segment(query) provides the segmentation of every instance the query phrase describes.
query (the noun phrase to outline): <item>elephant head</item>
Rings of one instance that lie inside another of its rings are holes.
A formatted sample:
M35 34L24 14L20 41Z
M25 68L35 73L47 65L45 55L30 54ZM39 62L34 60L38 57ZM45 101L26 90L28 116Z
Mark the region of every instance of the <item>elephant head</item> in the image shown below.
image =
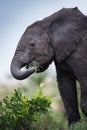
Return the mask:
M35 61L38 67L37 70L37 72L41 72L45 70L49 65L52 62L54 54L53 49L51 45L49 36L46 29L42 25L40 21L39 21L28 27L27 28L24 33L19 42L13 58L11 65L11 72L13 76L17 79L21 80L26 78L30 75L35 72L35 68L33 67L26 68L26 70L20 70L25 66L26 66L30 64L34 61Z
M44 19L33 24L26 29L18 44L16 51L11 64L11 72L14 77L19 80L27 78L30 75L35 72L35 68L29 68L23 71L22 72L21 68L32 63L32 61L35 61L37 64L38 65L37 72L41 72L45 70L54 59L57 63L61 62L67 57L71 55L76 48L80 41L81 37L79 32L82 31L81 27L85 28L83 20L84 22L85 20L83 19L84 15L78 10L78 8L69 9L63 8L63 9Z

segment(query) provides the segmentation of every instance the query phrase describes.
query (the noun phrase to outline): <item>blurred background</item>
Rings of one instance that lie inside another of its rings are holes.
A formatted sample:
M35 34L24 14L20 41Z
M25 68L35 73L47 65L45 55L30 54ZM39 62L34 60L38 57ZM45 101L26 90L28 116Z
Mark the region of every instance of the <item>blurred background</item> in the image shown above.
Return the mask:
M13 78L12 77L10 73L10 67L11 61L13 56L18 42L21 36L25 30L27 26L31 25L34 22L50 15L64 7L69 8L75 7L76 6L85 14L87 14L87 0L43 0L0 0L0 97L2 98L6 96L7 95L11 95L14 89L20 87L25 94L30 98L31 97L33 92L36 91L36 90L41 82L42 82L45 84L44 93L48 95L49 93L53 99L52 106L52 108L56 111L60 111L65 112L61 100L58 90L56 80L56 75L55 68L54 64L50 65L49 69L43 73L39 74L32 75L29 79L21 81L19 81Z
M0 0L0 61L0 84L3 83L9 83L10 71L10 64L16 48L18 42L21 36L25 30L27 26L38 20L44 19L43 18L48 16L64 7L70 8L73 7L78 6L79 9L85 14L87 14L87 1L85 0L49 0L43 0L45 1L39 0L14 0L16 1L11 0L5 1L7 0ZM52 64L51 70L53 70L55 76L55 69L53 65ZM11 81L10 82L11 84Z

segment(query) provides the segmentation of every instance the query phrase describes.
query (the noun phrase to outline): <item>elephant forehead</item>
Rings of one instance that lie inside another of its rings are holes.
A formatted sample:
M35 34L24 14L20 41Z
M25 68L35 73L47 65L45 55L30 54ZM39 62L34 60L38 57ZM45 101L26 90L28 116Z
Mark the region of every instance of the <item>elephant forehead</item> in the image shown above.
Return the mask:
M31 27L28 27L25 32L26 33L34 35L43 33L44 31L42 27L41 26L37 26L37 24L35 27L35 25Z
M28 37L29 42L41 42L42 41L42 37L41 39L38 35L33 35Z
M29 42L33 42L31 41L36 42L41 42L46 40L47 39L47 35L45 33L43 34L38 34L38 32L33 34L28 35L27 40L28 38Z

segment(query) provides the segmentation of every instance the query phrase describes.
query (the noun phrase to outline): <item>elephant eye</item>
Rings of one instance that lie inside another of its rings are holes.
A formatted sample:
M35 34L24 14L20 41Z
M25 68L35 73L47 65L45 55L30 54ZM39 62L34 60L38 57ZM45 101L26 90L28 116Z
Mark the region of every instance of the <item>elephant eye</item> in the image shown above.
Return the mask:
M35 43L30 43L29 45L32 47L36 46L35 45Z

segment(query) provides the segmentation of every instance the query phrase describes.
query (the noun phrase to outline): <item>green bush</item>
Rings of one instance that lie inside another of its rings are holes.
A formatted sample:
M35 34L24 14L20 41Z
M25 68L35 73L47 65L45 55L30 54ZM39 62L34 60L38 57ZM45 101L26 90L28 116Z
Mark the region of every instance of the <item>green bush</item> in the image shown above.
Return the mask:
M50 110L47 114L42 114L40 117L37 121L36 123L35 121L35 126L33 130L67 130L68 129L65 115L64 113L54 112L51 108L51 112Z
M33 123L37 121L40 115L44 113L47 113L49 109L51 104L51 100L49 96L46 96L42 93L43 87L45 85L41 84L38 90L35 92L30 100L26 97L22 95L19 89L18 90L14 90L14 92L11 97L6 96L1 102L0 100L0 130L32 130L33 128Z
M87 120L84 116L83 120L82 118L81 121L74 124L70 127L70 130L87 130Z

